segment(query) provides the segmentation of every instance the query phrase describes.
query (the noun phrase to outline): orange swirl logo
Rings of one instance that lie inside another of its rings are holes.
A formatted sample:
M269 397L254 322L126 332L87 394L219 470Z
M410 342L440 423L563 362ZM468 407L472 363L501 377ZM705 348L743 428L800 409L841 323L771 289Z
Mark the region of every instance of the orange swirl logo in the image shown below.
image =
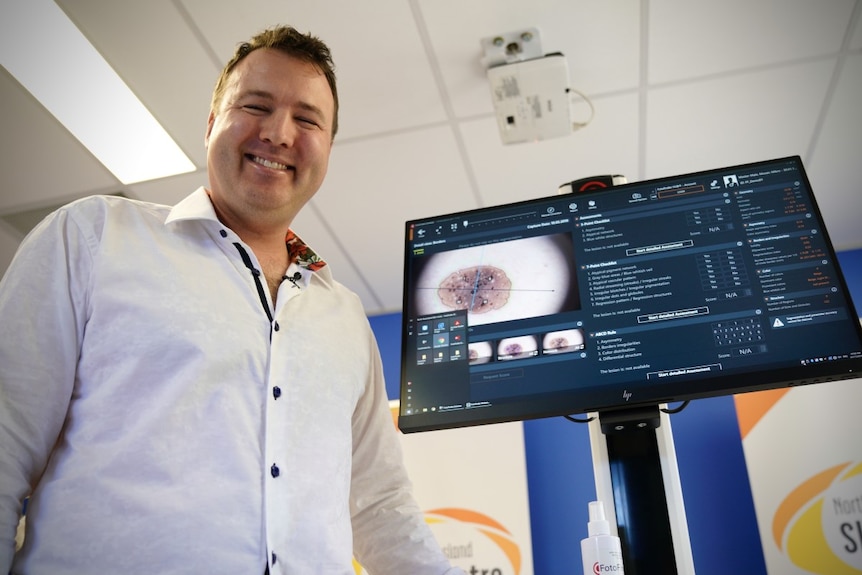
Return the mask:
M785 498L776 510L772 524L772 534L777 547L798 567L819 575L862 575L862 463L847 462L822 471L802 483Z
M495 557L502 557L510 565L482 566L471 565L464 570L469 574L498 575L519 575L521 571L521 551L511 533L497 521L483 513L461 508L441 508L425 512L425 520L434 530L444 552L453 563L460 564L467 562L493 561ZM471 540L468 544L446 543L451 538L444 535L456 532L457 540ZM360 565L354 560L354 570L357 575L364 573ZM481 535L481 541L477 541L474 549L471 535Z
M478 512L459 508L442 508L426 512L426 522L431 525L453 523L463 528L474 531L488 540L503 553L511 567L513 575L519 575L521 570L521 552L511 533L500 523L488 516ZM487 570L487 574L503 575L503 571L498 568Z

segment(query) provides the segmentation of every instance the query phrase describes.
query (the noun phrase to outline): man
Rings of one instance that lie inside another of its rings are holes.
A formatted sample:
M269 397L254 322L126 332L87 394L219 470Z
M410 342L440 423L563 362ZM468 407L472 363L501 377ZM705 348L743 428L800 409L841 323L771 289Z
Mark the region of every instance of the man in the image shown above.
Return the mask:
M353 574L353 554L374 574L412 575L454 573L432 537L411 495L388 410L377 346L357 297L333 280L327 265L288 228L296 215L322 184L337 124L337 95L329 50L319 40L283 26L263 32L239 48L216 84L206 132L209 183L172 208L117 198L95 197L77 201L46 218L25 240L0 285L0 573L216 573ZM13 557L13 539L22 503L28 496L27 531L22 549Z

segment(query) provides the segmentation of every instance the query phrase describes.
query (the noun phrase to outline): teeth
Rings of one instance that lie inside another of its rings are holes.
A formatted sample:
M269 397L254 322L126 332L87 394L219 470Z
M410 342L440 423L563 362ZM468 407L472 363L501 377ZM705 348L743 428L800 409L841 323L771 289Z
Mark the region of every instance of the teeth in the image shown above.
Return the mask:
M287 170L289 166L275 162L274 162L258 157L252 157L253 161L268 168L282 170Z

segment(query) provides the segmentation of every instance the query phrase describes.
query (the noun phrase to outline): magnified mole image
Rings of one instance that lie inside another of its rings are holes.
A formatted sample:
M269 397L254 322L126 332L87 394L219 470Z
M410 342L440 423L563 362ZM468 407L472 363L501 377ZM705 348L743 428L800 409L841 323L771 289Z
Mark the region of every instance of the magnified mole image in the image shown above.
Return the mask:
M535 337L531 336L520 336L501 339L499 343L497 351L498 359L503 360L521 359L528 357L534 357L537 353L537 343Z
M542 348L544 354L553 354L566 353L583 349L584 347L584 338L583 331L579 329L570 329L546 333L543 338Z
M568 234L559 234L519 239L435 253L418 263L413 272L415 277L412 301L415 313L420 316L456 310L467 310L469 325L478 325L539 316L579 309L580 305L573 256L572 237Z
M505 272L498 268L491 266L474 266L453 273L443 280L438 290L438 296L443 304L454 309L465 310L475 313L484 313L501 307L506 304L509 298L511 283Z

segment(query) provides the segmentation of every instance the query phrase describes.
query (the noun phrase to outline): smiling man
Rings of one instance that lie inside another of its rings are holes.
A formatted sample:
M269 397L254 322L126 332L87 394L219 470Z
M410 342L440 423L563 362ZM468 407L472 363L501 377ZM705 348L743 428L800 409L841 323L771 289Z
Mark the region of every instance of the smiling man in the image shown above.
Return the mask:
M335 122L335 96L324 74L317 65L271 48L254 50L236 65L218 88L209 117L206 141L208 148L209 196L221 221L238 233L252 248L260 260L274 299L288 262L284 242L288 225L321 185L327 170Z
M240 46L216 83L205 136L209 182L173 207L109 197L84 198L51 214L23 242L0 287L0 573L150 573L353 574L353 555L374 574L438 575L455 572L441 552L412 497L388 408L377 346L358 298L333 279L329 267L289 228L296 215L322 185L337 127L338 101L330 50L318 40L286 26L265 31ZM15 554L13 540L24 499L29 498L24 546Z

